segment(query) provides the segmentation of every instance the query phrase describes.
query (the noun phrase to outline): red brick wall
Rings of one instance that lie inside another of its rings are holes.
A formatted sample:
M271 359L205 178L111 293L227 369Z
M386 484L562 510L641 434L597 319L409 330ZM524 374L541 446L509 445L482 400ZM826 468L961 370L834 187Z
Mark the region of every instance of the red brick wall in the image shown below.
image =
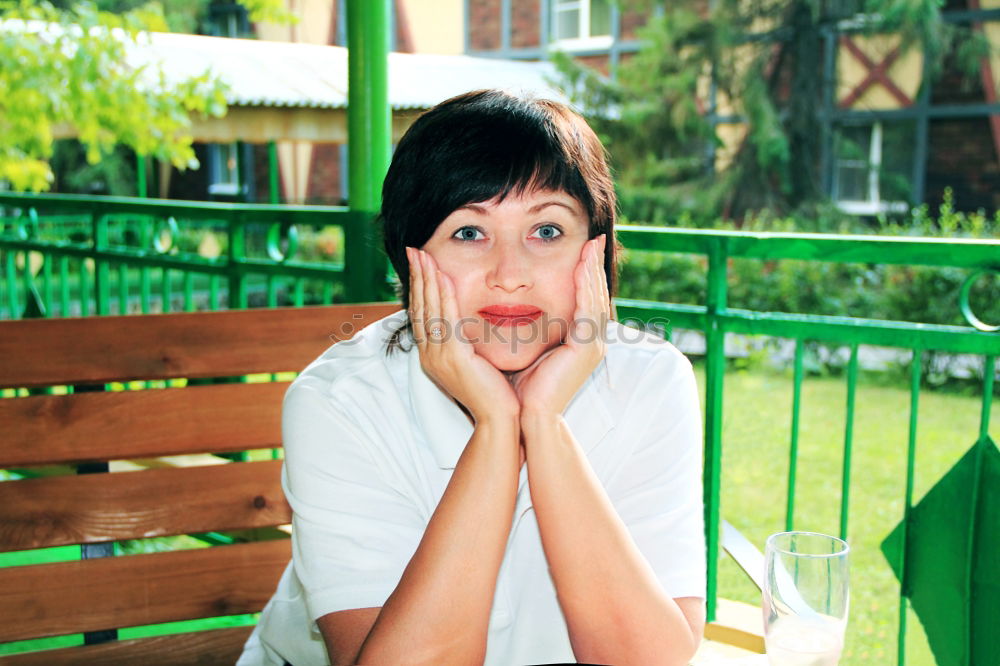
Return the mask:
M511 35L511 46L515 48L536 47L540 46L540 32L541 10L539 0L512 0Z
M575 60L591 68L601 72L605 75L609 75L609 56L605 55L593 55L589 56L584 56L576 57Z
M932 119L929 125L928 155L924 201L933 209L942 203L945 186L953 188L955 208L959 210L972 211L981 208L992 211L1000 208L1000 160L997 155L989 122L984 118Z
M501 45L501 0L469 0L469 41L471 50L492 50L499 49Z
M306 203L311 204L336 205L343 203L346 193L341 192L341 175L340 146L336 144L314 144L312 154L306 193Z
M413 47L412 38L404 6L401 0L397 0L394 4L396 15L396 44L395 51L405 53L413 53Z
M646 23L646 14L635 11L630 11L626 10L621 12L620 19L620 39L625 40L633 40L637 38L636 29L642 26Z

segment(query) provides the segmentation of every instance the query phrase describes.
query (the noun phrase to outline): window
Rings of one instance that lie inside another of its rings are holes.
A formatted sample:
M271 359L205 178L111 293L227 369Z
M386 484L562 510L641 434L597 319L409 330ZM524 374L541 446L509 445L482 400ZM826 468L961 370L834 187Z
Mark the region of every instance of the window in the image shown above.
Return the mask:
M209 194L228 197L237 195L241 193L241 188L239 174L238 143L227 143L225 144L208 144L208 150L210 178L208 189Z
M612 0L553 0L553 18L552 41L559 42L561 46L610 46L612 38L611 32Z
M843 211L855 214L872 215L884 212L903 212L908 209L909 183L912 167L913 123L895 123L884 126L880 121L867 124L845 125L838 130L835 153L832 198Z
M249 22L248 13L244 7L235 3L215 3L209 5L208 32L212 36L236 38L245 37L252 37L252 32Z
M235 142L223 144L208 144L209 176L208 193L213 196L228 198L235 197L245 193L240 180L239 144ZM213 36L235 38L251 36L246 9L237 3L214 3L209 6L209 31Z

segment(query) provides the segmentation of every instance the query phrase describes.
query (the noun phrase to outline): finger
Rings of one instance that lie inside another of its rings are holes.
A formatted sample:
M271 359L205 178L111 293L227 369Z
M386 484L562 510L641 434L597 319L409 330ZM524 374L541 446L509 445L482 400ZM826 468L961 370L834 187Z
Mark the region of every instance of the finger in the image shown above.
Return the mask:
M412 332L418 347L424 344L426 340L423 324L425 320L423 300L423 272L418 249L407 247L407 253L410 269L410 290L409 294L410 306L409 310Z
M605 268L607 260L607 242L608 238L607 234L602 234L601 239L598 267L598 272L600 284L601 295L601 299L605 306L605 312L610 313L610 293L608 284L607 275Z
M567 338L567 344L573 344L578 340L581 329L589 315L589 298L588 294L590 278L589 263L590 247L589 242L585 245L579 261L574 271L575 301L575 308L570 328L571 333Z
M590 242L591 246L589 249L587 263L586 303L588 316L596 323L599 312L599 303L597 289L599 285L598 266L598 247L599 239L594 238Z
M425 316L424 327L429 339L440 342L441 338L430 333L439 330L443 333L444 321L443 323L440 301L440 290L436 266L433 259L428 253L421 251L422 265L424 272L424 312Z
M603 306L604 300L600 292L602 268L600 258L600 237L593 239L588 264L588 282L587 286L588 306L588 327L592 328L591 333L596 340L603 339L605 316Z
M601 305L600 310L605 321L610 320L611 305L606 270L605 272L607 234L603 234L600 238L598 257L596 268L597 277L598 301Z
M450 277L442 272L438 274L441 285L441 301L442 315L449 325L455 327L453 333L461 339L461 331L457 329L460 326L457 299L454 285Z
M574 319L578 319L586 314L586 293L588 278L589 242L585 244L581 257L574 270L575 304Z

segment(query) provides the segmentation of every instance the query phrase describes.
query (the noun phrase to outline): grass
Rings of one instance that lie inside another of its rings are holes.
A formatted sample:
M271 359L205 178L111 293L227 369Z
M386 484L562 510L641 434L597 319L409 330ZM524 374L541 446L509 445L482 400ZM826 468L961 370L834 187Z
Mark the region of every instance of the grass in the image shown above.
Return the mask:
M851 611L842 666L896 663L899 596L899 585L878 547L903 516L910 399L908 387L885 386L859 381L856 398L847 539L851 545ZM756 370L726 373L724 394L722 515L762 549L768 534L784 530L793 381L789 374ZM840 527L841 480L846 418L846 381L835 378L810 378L803 382L794 528L838 535ZM981 398L950 393L922 391L919 398L914 503L918 501L978 439ZM760 593L727 556L720 564L719 593L724 597L760 604ZM905 660L908 665L935 664L918 618L908 611ZM1000 401L993 400L991 437L1000 442ZM698 369L700 386L704 386L703 366Z

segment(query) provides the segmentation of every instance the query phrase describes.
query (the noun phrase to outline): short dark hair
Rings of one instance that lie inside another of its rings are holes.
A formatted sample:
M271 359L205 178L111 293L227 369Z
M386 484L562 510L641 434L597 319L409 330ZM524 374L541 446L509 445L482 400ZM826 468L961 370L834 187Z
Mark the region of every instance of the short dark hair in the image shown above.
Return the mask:
M610 295L615 294L617 281L617 250L614 233L616 198L604 147L584 119L564 104L544 99L525 99L497 90L479 90L447 99L419 117L400 140L383 184L380 220L386 252L400 280L400 297L404 309L409 305L409 267L405 247L423 247L446 217L464 205L515 196L538 189L562 190L581 203L589 218L589 239L607 233L605 269ZM399 330L390 342L390 351L397 342Z

